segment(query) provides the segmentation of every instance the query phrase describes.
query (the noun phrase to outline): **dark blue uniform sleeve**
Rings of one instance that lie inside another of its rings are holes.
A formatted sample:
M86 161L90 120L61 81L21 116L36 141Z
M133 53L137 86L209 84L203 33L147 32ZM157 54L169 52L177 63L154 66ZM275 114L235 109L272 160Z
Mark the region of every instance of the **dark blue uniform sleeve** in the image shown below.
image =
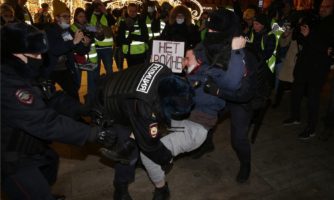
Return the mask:
M138 144L141 151L153 161L158 164L163 165L169 163L172 158L171 152L164 146L160 140L161 136L158 122L155 117L151 107L144 102L137 100L130 106L128 106L129 118L134 132L135 138Z
M232 50L230 59L228 69L225 71L219 68L214 68L209 71L209 76L211 76L220 89L225 90L229 90L234 91L240 88L241 84L241 81L245 74L244 51L243 49L239 50Z
M256 91L257 78L256 73L257 62L255 58L251 53L247 52L245 52L246 56L245 57L246 64L245 66L246 72L244 76L241 81L241 85L239 89L235 91L227 90L220 90L220 92L219 96L224 99L228 101L239 103L246 103L250 101L255 95Z
M8 126L20 129L38 138L49 141L57 141L59 142L77 145L83 145L86 141L92 129L90 126L77 122L70 118L59 114L54 110L48 107L37 93L30 87L3 87L1 93L1 104L2 112L1 116L3 120Z

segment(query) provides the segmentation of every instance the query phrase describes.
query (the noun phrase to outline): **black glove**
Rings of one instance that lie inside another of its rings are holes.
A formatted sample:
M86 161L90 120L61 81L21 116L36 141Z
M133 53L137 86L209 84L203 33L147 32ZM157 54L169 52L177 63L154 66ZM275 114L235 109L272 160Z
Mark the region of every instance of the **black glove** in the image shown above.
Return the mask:
M56 93L56 89L54 83L50 80L43 79L39 79L38 82L40 87L42 91L43 98L47 100L51 99Z
M117 140L117 136L115 131L113 131L112 127L105 128L103 127L96 127L94 128L93 128L91 133L88 139L88 141L93 142L100 144L109 149L112 149L115 145Z
M105 127L103 128L111 127L114 123L114 121L106 114L102 111L103 109L104 108L100 108L94 107L95 108L91 108L90 112L92 119L92 123L100 127Z
M214 81L212 77L209 76L207 81L205 82L204 87L204 92L205 92L212 95L217 96L221 95L220 94L220 89Z

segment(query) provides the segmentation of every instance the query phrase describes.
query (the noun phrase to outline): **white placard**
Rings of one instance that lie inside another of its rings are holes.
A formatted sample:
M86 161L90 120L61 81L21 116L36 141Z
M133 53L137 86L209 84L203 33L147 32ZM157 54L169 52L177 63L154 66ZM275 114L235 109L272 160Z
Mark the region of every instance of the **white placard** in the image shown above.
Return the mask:
M182 60L184 57L184 52L185 46L184 42L167 41L159 40L153 40L153 45L151 58L151 62L158 62L162 63L166 65L175 73L181 73L182 71Z

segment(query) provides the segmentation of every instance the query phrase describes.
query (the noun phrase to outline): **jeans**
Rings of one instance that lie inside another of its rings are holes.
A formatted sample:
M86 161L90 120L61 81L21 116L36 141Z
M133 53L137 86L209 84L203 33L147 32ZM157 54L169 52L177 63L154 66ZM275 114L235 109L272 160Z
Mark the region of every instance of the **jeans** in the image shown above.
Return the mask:
M100 76L100 73L101 61L103 62L106 73L109 74L113 73L112 66L113 62L112 55L113 57L113 52L112 48L106 48L102 49L96 49L98 57L98 67L93 71L89 71L87 74L88 83L87 88L87 101L90 103L94 100L96 88L97 87L96 84Z

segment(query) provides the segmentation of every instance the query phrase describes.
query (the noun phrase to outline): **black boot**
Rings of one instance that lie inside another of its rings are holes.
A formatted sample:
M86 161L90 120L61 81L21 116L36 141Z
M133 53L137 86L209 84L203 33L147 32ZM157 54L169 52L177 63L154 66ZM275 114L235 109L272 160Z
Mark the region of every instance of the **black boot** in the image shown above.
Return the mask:
M202 157L204 155L211 152L215 149L213 141L213 130L210 130L208 133L207 137L203 144L196 150L192 153L192 159L198 159Z
M114 182L114 189L115 189L113 197L114 197L114 200L132 200L132 199L128 191L128 184L126 183L118 183Z
M115 148L114 149L102 148L100 150L101 154L105 157L115 162L119 162L126 165L130 163L130 158L131 154L135 148L136 144L134 140L132 139L130 139L121 144L117 144Z
M168 200L170 196L170 193L167 182L164 187L160 188L155 188L153 199L154 200Z
M251 163L241 163L239 172L236 178L236 181L239 183L245 183L249 178L251 169L250 164Z

